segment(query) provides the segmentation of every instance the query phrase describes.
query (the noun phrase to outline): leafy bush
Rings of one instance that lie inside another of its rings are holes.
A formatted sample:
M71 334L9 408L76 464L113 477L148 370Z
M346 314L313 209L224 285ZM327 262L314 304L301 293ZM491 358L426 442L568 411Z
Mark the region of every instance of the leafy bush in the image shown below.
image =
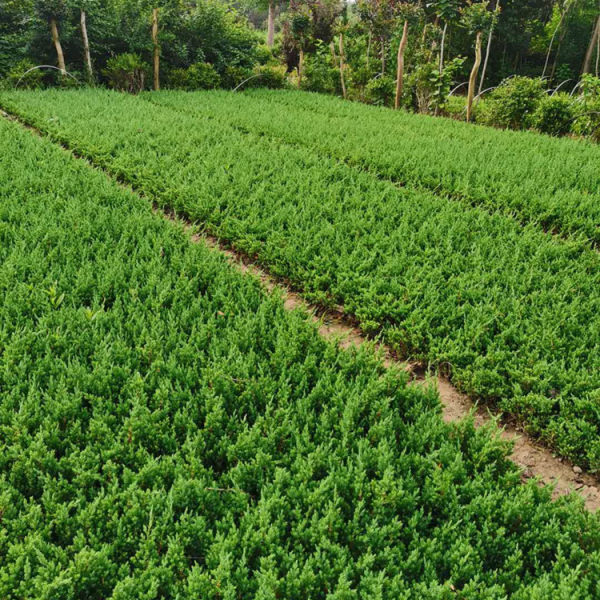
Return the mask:
M11 68L7 76L6 81L7 87L14 87L18 85L19 89L36 89L41 88L44 76L44 72L40 69L38 69L31 71L25 75L24 74L31 69L36 66L33 62L27 59L24 59Z
M107 78L110 87L117 90L133 93L139 93L145 88L145 82L149 68L142 60L138 54L126 53L109 58L106 67L103 71L103 75Z
M304 66L304 76L302 82L302 89L309 91L332 94L337 92L340 86L340 80L339 69L335 68L332 63L332 58L329 49L325 48L320 48L317 52L306 56Z
M423 62L409 72L406 78L406 90L405 97L413 98L416 110L421 113L438 112L445 110L452 83L458 71L463 67L465 59L459 57L446 62L441 75L437 64L433 62Z
M447 98L445 105L445 114L459 120L466 120L466 100L464 96L458 95L454 95Z
M186 69L172 69L169 75L168 82L169 87L176 89L180 89L190 91L204 89L213 89L218 88L221 80L219 75L211 64L204 62L200 62L192 65Z
M374 78L368 82L365 89L366 100L370 103L379 106L388 106L392 105L395 97L396 82L392 77L385 75Z
M592 139L593 141L600 142L600 99L591 99L586 100L578 106L578 113L573 122L572 127L572 132L577 135L583 136Z
M600 78L594 76L589 74L582 75L581 86L581 94L578 100L578 115L574 121L572 129L573 133L590 138L595 141L600 142Z
M249 87L263 87L273 89L281 89L286 87L287 83L285 66L280 65L261 65L254 68L254 74L258 76L247 83Z
M506 79L487 97L485 110L481 111L479 120L483 123L505 128L524 129L529 125L530 119L544 95L545 91L542 80L520 76Z
M274 49L269 48L266 44L261 43L256 46L255 51L255 59L259 65L265 65L270 64L277 60L277 55Z
M554 135L563 135L569 133L572 127L575 110L573 98L564 93L558 93L552 96L546 96L542 97L537 107L530 118L529 123L532 127L543 133Z
M235 88L242 83L252 77L254 73L253 69L248 67L234 66L228 65L221 75L222 86L231 89Z

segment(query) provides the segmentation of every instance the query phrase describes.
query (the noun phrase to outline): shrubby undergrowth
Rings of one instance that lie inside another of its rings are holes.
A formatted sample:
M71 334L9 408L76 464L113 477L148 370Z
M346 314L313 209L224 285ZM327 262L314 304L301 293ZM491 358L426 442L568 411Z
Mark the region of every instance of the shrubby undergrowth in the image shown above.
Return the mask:
M550 501L549 490L519 483L518 472L505 458L506 446L467 422L455 427L442 423L436 394L406 385L405 375L385 371L367 350L351 354L324 342L300 314L286 312L279 298L263 294L256 280L237 274L219 257L152 213L146 201L124 191L98 173L16 125L0 121L0 295L2 299L0 338L0 593L3 598L101 599L158 598L394 598L467 599L596 598L600 592L600 522L573 500Z
M600 417L598 413L600 304L600 257L580 243L557 240L541 232L536 224L521 226L510 217L407 186L402 188L309 149L254 133L245 133L210 114L191 114L151 104L139 98L102 92L46 93L2 95L1 103L137 188L162 205L180 211L289 280L318 303L343 303L367 332L381 333L401 354L438 365L450 372L454 382L468 393L492 403L517 418L559 452L593 469L600 468ZM452 132L474 131L457 122L447 122ZM300 105L313 103L312 95L297 96ZM549 153L559 140L546 139Z
M441 119L376 109L315 94L301 94L292 91L276 93L256 91L245 95L222 93L193 95L172 93L148 94L143 97L154 103L170 107L189 114L208 114L249 131L268 135L283 142L297 144L367 169L372 173L400 184L419 187L512 215L525 223L537 223L542 229L589 239L595 244L600 243L600 177L596 167L600 159L600 149L594 145L564 140L552 140L529 133L502 132ZM536 119L540 126L551 127L568 119L556 104L559 97L553 97L543 108L527 115L528 120Z

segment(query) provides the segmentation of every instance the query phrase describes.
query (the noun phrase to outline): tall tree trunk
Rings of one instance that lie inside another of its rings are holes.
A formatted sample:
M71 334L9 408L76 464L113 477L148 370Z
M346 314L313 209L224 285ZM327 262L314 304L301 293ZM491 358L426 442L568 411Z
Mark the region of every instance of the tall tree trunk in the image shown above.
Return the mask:
M369 30L368 41L367 46L366 63L366 67L368 73L369 71L370 58L372 39L372 32L370 28Z
M381 75L383 76L385 75L386 63L386 56L385 37L381 36L380 40L381 46Z
M590 73L591 69L591 61L596 43L597 40L600 35L600 14L596 20L591 39L587 49L582 69L582 74Z
M152 19L152 30L153 52L153 88L156 92L160 90L160 77L159 73L160 69L160 49L158 39L158 9L156 6L153 10Z
M87 72L89 82L93 82L93 72L90 52L89 45L86 22L86 15L85 11L81 10L80 23L82 36L84 56L84 61Z
M60 41L56 19L53 16L50 20L50 23L52 38L55 48L57 55L58 66L62 74L66 74L66 69L63 51Z
M447 31L448 23L447 25L447 21L444 25L441 42L440 51L439 70L439 74L441 75L443 71L444 59L444 54L445 42Z
M275 9L275 5L274 0L269 0L268 8L267 37L267 47L272 48L274 44L274 29Z
M339 36L340 68L340 79L342 90L343 98L346 99L347 95L345 83L344 71L345 67L345 60L343 40L343 35L341 32Z
M495 18L491 23L488 36L486 48L486 52L481 76L478 90L478 94L481 94L485 80L486 73L491 50L491 45L494 31L495 23ZM497 1L494 7L494 11L499 10L499 0Z
M396 111L399 107L402 95L403 91L404 63L404 56L407 42L408 30L408 22L406 19L404 23L402 37L399 45L397 59L397 79L396 84L395 107Z
M482 33L477 31L475 54L475 61L470 76L469 81L467 101L467 117L466 115L467 122L470 122L472 114L473 101L474 95L478 72L481 63L482 53Z
M301 86L303 74L304 64L304 50L301 48L299 51L298 75L298 87L300 88Z

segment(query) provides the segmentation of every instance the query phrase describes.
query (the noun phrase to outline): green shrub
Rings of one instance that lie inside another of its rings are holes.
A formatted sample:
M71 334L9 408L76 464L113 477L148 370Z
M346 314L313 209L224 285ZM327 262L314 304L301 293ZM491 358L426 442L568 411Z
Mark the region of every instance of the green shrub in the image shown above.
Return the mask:
M391 77L385 75L371 80L366 86L365 92L367 101L372 104L380 106L389 106L393 104L395 93L396 81Z
M222 86L229 89L235 88L253 75L253 70L247 67L235 66L227 66L221 76Z
M447 115L460 120L465 120L466 114L466 100L464 96L456 95L447 98L445 105L445 112Z
M269 64L275 60L275 55L274 51L265 44L259 44L255 49L255 57L258 64L263 65Z
M146 75L149 69L146 63L144 63L139 55L131 53L126 53L110 58L107 62L106 68L103 70L103 74L107 79L109 86L114 89L121 91L126 91L132 93L138 93L142 91L145 85Z
M545 93L542 80L525 77L513 77L502 82L487 98L486 109L480 113L480 122L505 128L522 129L527 127L531 117Z
M578 115L574 118L571 130L576 135L587 137L597 142L600 142L600 99L589 99L579 105Z
M305 66L304 77L302 83L302 89L309 91L324 93L337 93L340 83L339 70L333 66L331 55L323 51L308 56L305 61Z
M211 64L204 62L198 62L185 69L183 68L173 69L169 76L168 83L170 88L186 90L213 89L219 87L221 80L219 75Z
M263 65L255 67L254 74L258 76L248 82L248 87L264 87L272 89L281 89L287 86L286 72L285 67L281 65Z
M541 99L535 111L532 115L530 121L531 126L540 132L552 135L564 135L570 132L572 126L574 114L574 101L568 94L562 93L558 93L552 96L546 96Z
M588 74L582 76L580 89L581 93L577 103L578 110L572 126L572 132L578 135L588 137L595 141L600 142L600 78Z
M37 89L41 87L44 75L43 71L39 69L30 72L25 75L24 74L35 66L33 62L27 59L24 59L16 64L9 72L6 79L6 87L14 87L18 85L19 89Z

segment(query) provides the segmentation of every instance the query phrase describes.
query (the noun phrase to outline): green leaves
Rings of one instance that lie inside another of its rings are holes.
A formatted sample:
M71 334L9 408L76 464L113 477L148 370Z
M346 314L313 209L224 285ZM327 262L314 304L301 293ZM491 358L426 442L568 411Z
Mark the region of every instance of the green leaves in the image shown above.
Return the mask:
M523 227L508 215L514 205L541 224L572 217L593 231L597 199L590 189L598 175L577 159L577 183L568 169L547 172L557 159L574 168L569 150L574 142L473 128L460 123L393 114L312 95L264 92L239 97L221 92L197 94L163 93L142 99L95 91L89 92L3 95L3 102L121 178L127 180L159 204L180 210L305 291L306 296L326 305L344 304L370 334L380 333L404 355L447 366L456 385L515 416L562 453L596 469L600 464L600 420L594 409L593 393L600 388L598 342L600 297L597 291L600 281L599 256L579 243L553 240L535 222ZM416 172L418 183L398 189L385 176L404 176ZM436 195L422 188L467 191L467 197ZM450 155L467 142L474 145L467 161ZM526 147L531 139L540 144L541 162ZM594 156L597 148L583 144L580 151ZM558 206L577 206L577 210L558 210ZM536 175L524 179L523 168ZM436 161L430 159L434 144Z
M405 373L384 370L367 348L347 353L324 341L300 313L286 311L278 297L264 294L257 280L237 273L222 259L152 212L148 199L125 191L107 177L12 122L0 121L0 221L6 229L0 249L0 596L4 598L382 598L480 598L552 596L567 588L574 597L595 598L599 579L600 522L574 501L551 502L549 490L519 483L519 472L506 460L507 446L470 423L444 425L435 393L408 385ZM555 275L560 272L571 296L586 283L564 273L561 249L499 217L464 210L426 195L400 197L393 188L323 157L235 132L212 119L185 118L130 97L98 93L19 97L33 117L90 154L164 204L172 200L238 244L253 244L262 259L315 291L329 290L393 332L401 321L408 332L457 363L466 375L473 361L484 375L497 368L502 390L504 370L540 364L532 346L522 363L511 362L499 321L503 314L515 325L552 317L552 302L567 292ZM533 275L521 265L522 256L532 256L546 269L543 303L528 295L520 304L510 290ZM557 344L570 359L570 339L558 336L563 326L575 337L586 334L562 301L562 320L542 342ZM499 346L486 354L468 340L477 332L477 345L491 337ZM574 250L568 260L587 264L592 279L594 262ZM475 242L493 224L494 244ZM564 376L559 364L548 362L553 376ZM594 313L585 315L587 328L595 328ZM515 275L502 281L497 272Z

